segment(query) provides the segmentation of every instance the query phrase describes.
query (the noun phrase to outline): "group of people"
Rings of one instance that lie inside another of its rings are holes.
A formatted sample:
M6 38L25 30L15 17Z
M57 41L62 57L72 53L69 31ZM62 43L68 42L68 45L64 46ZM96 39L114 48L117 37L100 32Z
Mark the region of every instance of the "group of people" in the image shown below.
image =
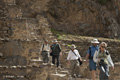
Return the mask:
M61 54L61 49L60 45L59 45L57 40L56 39L52 42L54 43L51 45L48 44L48 40L45 40L41 48L41 52L42 50L41 54L43 58L43 62L46 63L50 62L49 61L49 56L52 56L52 62L55 66L55 62L57 59L57 67L59 67L60 62L59 58L62 53Z
M93 39L91 42L92 45L89 47L87 52L86 59L86 64L89 60L89 69L92 73L92 80L95 80L96 74L95 76L96 72L96 69L98 69L99 73L98 71L99 75L99 80L109 80L109 67L113 67L112 68L114 71L114 66L113 62L109 53L106 49L107 45L107 43L103 42L100 43L100 45L99 45L99 41L97 39ZM42 47L42 51L43 61L48 63L49 59L49 55L53 56L52 57L52 63L55 64L55 59L57 59L57 67L59 67L59 57L61 53L61 48L59 44L58 45L57 40L54 40L53 44L50 46L46 40ZM79 58L81 62L82 61L82 57L80 55L78 50L77 50L75 45L73 43L72 46L71 45L70 50L67 57L68 63L69 64L71 64L71 76L74 77L78 77L82 76L80 74L80 65L78 60Z

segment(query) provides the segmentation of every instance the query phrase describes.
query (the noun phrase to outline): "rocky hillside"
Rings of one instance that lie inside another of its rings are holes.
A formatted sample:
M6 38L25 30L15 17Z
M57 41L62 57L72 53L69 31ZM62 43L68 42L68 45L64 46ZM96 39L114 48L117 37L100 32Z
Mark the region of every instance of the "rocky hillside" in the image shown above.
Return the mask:
M48 11L48 18L50 21L54 29L68 33L81 35L86 36L102 37L113 38L120 38L120 31L119 33L120 27L120 18L119 20L120 12L120 1L118 0L51 0Z
M16 5L9 7L9 9L6 9L6 7L2 8L3 6L1 5L1 14L0 14L2 17L6 15L5 14L10 17L16 17L38 18L38 15L44 15L44 17L48 19L50 24L50 27L54 28L54 29L68 33L74 34L78 34L84 36L104 37L109 38L120 38L120 31L119 33L120 27L120 18L119 20L120 12L120 4L119 0L44 0L10 0L9 3L11 4L15 4L10 2L14 1ZM3 4L8 0L1 0L4 1L0 3L1 4ZM11 30L15 28L10 28L9 31L10 34L11 32ZM2 11L2 10L5 10L3 14ZM13 7L17 7L15 8L13 10ZM11 14L8 14L9 13ZM9 25L10 27L10 24Z
M120 14L120 1L118 0L10 0L9 3L11 4L15 4L10 2L14 1L16 5L11 6L7 11L4 6L5 12L3 13L0 14L5 16L5 14L4 13L11 13L6 15L12 17L14 17L37 18L39 18L38 15L44 15L45 18L47 18L50 25L49 27L53 28L57 30L62 31L67 33L76 34L83 36L92 36L97 37L116 38L120 38L120 31L119 33L120 27L120 18L119 20ZM0 4L3 4L8 0L2 0L2 1ZM9 33L10 33L13 28L12 27L9 31ZM2 5L1 6L1 11L3 10ZM13 7L17 7L13 9L12 9Z

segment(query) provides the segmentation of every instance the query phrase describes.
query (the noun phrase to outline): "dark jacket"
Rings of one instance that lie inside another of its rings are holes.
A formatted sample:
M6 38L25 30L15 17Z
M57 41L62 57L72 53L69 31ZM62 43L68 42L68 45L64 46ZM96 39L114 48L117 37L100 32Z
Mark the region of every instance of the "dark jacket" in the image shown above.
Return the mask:
M52 44L51 49L53 54L51 55L55 56L59 56L61 51L61 48L59 44Z

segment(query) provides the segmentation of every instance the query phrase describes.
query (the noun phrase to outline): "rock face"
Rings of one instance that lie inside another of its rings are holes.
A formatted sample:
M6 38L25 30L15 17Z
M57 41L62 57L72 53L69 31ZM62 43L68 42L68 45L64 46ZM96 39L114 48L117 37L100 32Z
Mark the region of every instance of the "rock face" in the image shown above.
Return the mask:
M22 27L26 26L26 28L26 29L23 28L23 30L25 30L28 28L27 25L29 26L31 24L31 20L33 22L31 27L37 26L35 25L37 20L38 22L38 15L42 15L50 21L47 22L51 23L51 27L57 30L59 30L68 33L77 34L87 36L103 37L112 38L120 38L120 31L119 33L120 27L120 22L119 18L120 14L119 9L120 11L120 2L115 0L105 0L107 1L106 4L102 5L97 1L99 0L85 0L87 1L81 0L57 0L59 1L53 0L45 0L47 1L41 0L42 1L36 0L24 0L26 1L18 0L13 0L9 1L5 0L2 0L0 8L1 9L1 13L0 15L2 20L0 20L1 31L0 32L1 36L3 37L12 35L15 30L17 33L17 29L13 28L16 26L20 27L20 25L22 30ZM33 18L30 20L25 18ZM23 22L20 23L18 22L22 20ZM18 23L16 24L14 26L14 23ZM9 19L5 19L6 18L11 18ZM12 23L10 23L11 21L12 18ZM17 34L16 32L16 36L18 36ZM21 35L24 34L23 32ZM4 22L3 20L4 19Z
M108 5L101 6L96 0L1 0L0 5L0 68L1 74L0 72L0 77L7 80L9 79L22 80L38 80L36 79L45 80L74 80L69 77L69 69L64 70L64 68L68 68L69 67L66 63L66 58L67 54L63 54L63 57L60 58L61 62L61 66L63 70L56 69L56 67L47 65L48 66L42 65L42 63L40 57L40 48L43 43L44 38L45 39L49 40L50 45L51 41L56 38L51 34L50 27L54 28L55 29L69 33L82 35L93 36L99 36L113 38L120 38L119 27L120 21L119 16L119 10L120 8L119 1L113 0L113 5L110 1L111 7L108 3ZM87 73L84 72L89 68L85 69L85 63L81 69L81 74L82 74L84 78L90 78ZM63 44L68 42L61 41L63 42L60 42L64 53L64 49L66 49L67 51L66 45ZM118 61L119 57L117 53L115 53L114 56L117 59L114 61ZM88 41L85 45L81 41L80 45L84 45L84 46L88 45ZM118 46L119 46L119 43L115 42L112 43ZM115 51L119 51L119 47L112 51L114 52ZM80 48L84 50L85 52L85 48ZM113 6L114 3L117 6ZM113 80L113 77L111 77L111 80ZM113 50L110 47L111 51ZM115 80L118 76L116 76ZM39 59L36 61L34 60Z
M63 31L67 33L76 34L87 36L105 37L110 38L120 38L120 34L119 29L120 31L120 26L118 17L119 17L120 4L119 4L120 2L115 0L109 0L111 1L105 0L108 2L104 5L99 5L101 4L97 1L99 0L61 0L55 1L57 0L52 0L50 4L50 6L48 12L48 17L50 21L53 26L51 26L57 30Z

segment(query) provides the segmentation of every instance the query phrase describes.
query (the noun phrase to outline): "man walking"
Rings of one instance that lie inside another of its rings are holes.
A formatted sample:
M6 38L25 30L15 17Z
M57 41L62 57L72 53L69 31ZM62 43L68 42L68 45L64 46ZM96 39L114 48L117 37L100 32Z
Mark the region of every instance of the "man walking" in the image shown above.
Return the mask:
M93 44L89 47L86 57L86 61L87 63L89 58L89 68L91 72L92 70L92 80L95 80L95 74L96 68L96 64L93 60L93 58L95 51L99 49L98 43L99 45L99 43L97 39L94 39L90 42Z
M73 44L72 43L71 50L70 50L67 58L69 65L71 62L71 75L73 78L76 77L80 77L80 69L78 59L79 57L82 61L80 54L79 56L79 53L77 49L74 49L77 47Z
M56 39L55 39L51 47L52 53L52 63L55 64L55 59L57 59L57 67L59 67L60 62L59 58L61 50L61 48Z
M41 48L42 50L41 49L42 53L41 52L43 59L44 63L48 63L49 61L49 55L50 47L48 43L48 39L47 41L46 39Z

